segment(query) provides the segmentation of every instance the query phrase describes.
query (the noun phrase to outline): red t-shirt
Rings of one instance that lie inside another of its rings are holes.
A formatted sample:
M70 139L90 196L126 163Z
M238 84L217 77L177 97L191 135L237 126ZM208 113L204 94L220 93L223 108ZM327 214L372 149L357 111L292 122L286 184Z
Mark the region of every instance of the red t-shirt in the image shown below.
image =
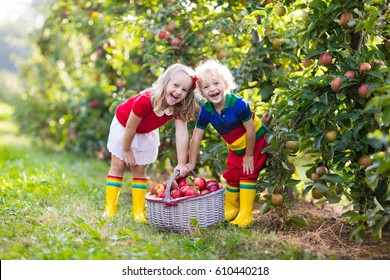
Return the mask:
M144 92L139 94L132 97L118 106L116 110L116 116L119 122L125 127L132 110L134 114L142 119L136 130L136 133L147 133L152 131L162 126L174 117L173 115L168 115L164 114L162 117L157 116L153 110L151 103L151 92Z

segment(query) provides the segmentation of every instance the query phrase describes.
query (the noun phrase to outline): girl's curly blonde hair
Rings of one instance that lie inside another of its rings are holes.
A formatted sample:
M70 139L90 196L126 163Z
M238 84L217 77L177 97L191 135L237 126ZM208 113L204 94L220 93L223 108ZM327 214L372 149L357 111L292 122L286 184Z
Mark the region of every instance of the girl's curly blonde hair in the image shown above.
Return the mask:
M228 86L227 91L231 91L234 90L237 86L234 80L234 78L230 70L224 65L218 61L213 59L210 59L203 62L202 62L196 67L195 72L196 76L199 78L198 83L202 83L202 81L206 76L213 75L221 77L225 82ZM201 88L200 86L196 88L195 92L198 98L202 100L204 98L202 95Z
M189 90L184 100L181 102L172 106L168 105L164 97L165 93L168 83L173 76L180 72L184 72L185 73L194 80L195 74L193 69L180 63L176 63L167 68L161 76L157 80L152 86L152 88L148 89L151 93L151 100L154 111L158 113L162 113L167 108L172 111L175 116L176 117L184 121L190 121L194 117L195 113L195 95L194 97L195 82Z

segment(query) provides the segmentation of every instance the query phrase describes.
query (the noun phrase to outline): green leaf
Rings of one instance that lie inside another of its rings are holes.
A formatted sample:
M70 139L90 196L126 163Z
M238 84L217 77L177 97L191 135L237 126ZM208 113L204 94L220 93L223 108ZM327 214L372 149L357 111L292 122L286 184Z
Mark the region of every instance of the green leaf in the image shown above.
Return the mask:
M271 209L270 205L266 202L262 205L260 212L262 213L260 214L264 214L270 211Z
M312 1L309 5L311 9L326 10L327 6L325 2L320 0L316 0Z
M344 179L340 176L337 174L326 174L322 176L321 179L326 179L324 180L330 181L334 183L344 183Z
M80 223L79 226L87 232L93 239L97 239L100 240L101 238L101 237L100 233L96 230L92 228L87 224L83 222L84 223Z
M354 237L357 243L361 243L364 239L365 235L365 226L363 225L358 225L353 228L351 232L351 236Z
M261 9L257 10L256 10L251 13L252 16L261 15L265 17L267 16L267 12L265 10Z
M372 235L373 239L374 239L378 240L382 238L382 228L387 224L385 223L389 222L390 216L388 215L384 215L386 216L381 216L383 217L379 220L380 221L374 224Z
M197 219L193 218L190 218L190 221L191 225L195 227L195 228L199 227L199 223Z
M287 222L288 222L295 225L296 226L302 228L310 226L306 219L302 216L298 215L294 215L290 217Z

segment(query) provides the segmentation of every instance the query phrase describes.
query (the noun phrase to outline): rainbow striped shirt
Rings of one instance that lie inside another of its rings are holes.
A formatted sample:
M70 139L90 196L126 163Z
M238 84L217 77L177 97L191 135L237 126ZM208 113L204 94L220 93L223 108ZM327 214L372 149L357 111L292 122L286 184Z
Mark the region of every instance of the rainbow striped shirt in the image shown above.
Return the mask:
M244 154L246 147L246 130L243 124L245 122L252 118L253 119L256 132L256 140L258 140L264 133L269 131L268 129L255 114L251 111L249 103L237 94L232 93L226 95L226 103L220 114L215 110L211 102L208 101L204 104L203 104L196 123L196 127L200 129L205 130L209 123L213 126L227 144L228 148L238 155Z

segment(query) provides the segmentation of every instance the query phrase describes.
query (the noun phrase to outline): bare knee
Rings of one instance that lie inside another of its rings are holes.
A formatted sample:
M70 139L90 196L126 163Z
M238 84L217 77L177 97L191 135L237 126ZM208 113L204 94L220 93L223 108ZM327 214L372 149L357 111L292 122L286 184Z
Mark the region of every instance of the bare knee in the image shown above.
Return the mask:
M127 167L124 161L121 160L113 155L111 157L111 164L109 172L109 175L123 177Z
M147 176L147 166L149 165L136 165L131 168L132 176L136 178L146 178Z

